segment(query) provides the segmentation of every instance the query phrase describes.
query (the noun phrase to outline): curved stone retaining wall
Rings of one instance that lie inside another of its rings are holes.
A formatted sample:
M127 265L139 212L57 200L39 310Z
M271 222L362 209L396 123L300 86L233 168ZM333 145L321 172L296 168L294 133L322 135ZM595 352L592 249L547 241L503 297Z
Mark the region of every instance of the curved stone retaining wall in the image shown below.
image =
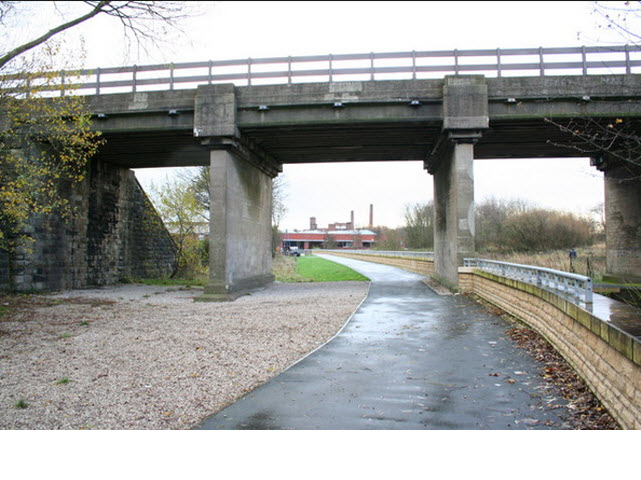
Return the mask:
M472 268L459 268L459 287L462 292L475 294L525 323L538 332L560 353L583 379L623 429L641 429L641 341L609 322L551 292L530 284L498 276ZM334 253L336 255L396 266L429 276L434 275L433 262L429 260ZM604 299L614 306L620 303Z
M625 429L641 429L641 344L638 339L597 316L551 292L533 285L472 269L459 269L460 284L462 291L475 294L522 321L540 333L571 365L584 380L617 422Z
M341 256L358 260L361 260L393 266L395 266L414 272L427 276L434 276L434 265L433 260L417 258L397 257L385 257L378 255L358 254L354 254L332 251L331 255Z

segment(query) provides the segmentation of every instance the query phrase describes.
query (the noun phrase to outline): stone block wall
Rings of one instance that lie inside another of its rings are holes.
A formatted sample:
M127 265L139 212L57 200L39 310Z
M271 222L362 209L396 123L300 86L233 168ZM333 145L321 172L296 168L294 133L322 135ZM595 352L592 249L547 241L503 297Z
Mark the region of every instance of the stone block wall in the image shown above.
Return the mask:
M434 276L434 263L432 260L416 258L398 257L392 257L363 254L354 254L332 251L331 255L341 256L357 260L361 260L393 266L399 267L407 270L427 276Z
M589 312L550 292L529 284L472 269L460 269L460 285L463 291L475 294L522 321L541 334L568 362L583 379L619 424L626 429L641 429L641 341L614 326L596 317Z
M13 276L15 287L18 291L48 291L106 285L129 279L169 275L172 271L176 258L176 248L169 234L132 171L95 160L91 163L86 180L72 189L64 186L60 187L76 209L76 217L68 223L53 215L34 217L24 231L35 239L30 249L17 252L13 261ZM9 290L9 259L6 252L0 252L0 290Z

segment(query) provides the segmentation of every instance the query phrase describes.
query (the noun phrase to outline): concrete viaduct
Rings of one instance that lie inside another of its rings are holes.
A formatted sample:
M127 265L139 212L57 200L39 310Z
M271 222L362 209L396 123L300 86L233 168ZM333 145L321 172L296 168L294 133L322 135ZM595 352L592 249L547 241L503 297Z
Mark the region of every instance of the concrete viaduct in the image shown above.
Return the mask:
M638 279L641 271L641 190L639 180L620 180L630 175L626 166L599 152L581 152L565 147L570 138L545 118L566 119L573 117L608 119L622 118L636 125L641 114L641 75L632 74L531 76L513 77L455 74L436 79L333 81L326 82L236 86L231 83L210 83L190 89L103 94L87 96L96 126L108 141L99 154L100 160L128 168L194 166L211 166L211 200L210 281L205 298L227 299L273 280L271 272L270 208L272 180L286 163L421 160L434 179L435 220L435 271L440 280L454 288L458 282L457 269L463 257L474 256L474 159L564 157L572 156L593 157L593 164L605 172L605 188L607 268L610 274Z

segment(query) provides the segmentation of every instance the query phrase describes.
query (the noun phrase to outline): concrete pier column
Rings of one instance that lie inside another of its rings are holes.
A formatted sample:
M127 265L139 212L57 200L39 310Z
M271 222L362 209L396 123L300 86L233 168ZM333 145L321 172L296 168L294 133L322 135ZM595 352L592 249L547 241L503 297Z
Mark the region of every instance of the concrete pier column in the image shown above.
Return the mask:
M454 143L443 154L445 158L441 159L439 167L434 173L434 249L435 257L434 262L435 274L442 283L451 288L458 288L458 266L462 265L464 257L473 257L475 253L475 229L473 163L473 143Z
M618 282L641 282L641 168L637 167L632 169L628 166L616 165L604 167L606 235L606 279Z
M273 281L272 266L272 237L271 224L272 180L282 169L280 163L260 148L244 139L237 125L236 86L230 84L198 86L195 102L194 123L194 137L199 138L202 146L209 150L210 172L210 281L199 301L223 301L232 300L253 289L264 286Z
M458 289L458 267L463 265L463 258L475 256L475 227L473 166L474 154L474 145L481 137L483 131L489 126L487 85L484 76L473 75L471 76L449 76L444 79L443 92L443 130L440 140L425 163L425 167L434 177L434 261L435 275L440 282L452 289Z
M273 281L271 246L271 220L272 178L252 165L226 150L211 150L210 155L211 164L210 191L210 281L203 296L199 300L221 301L232 300L249 291L266 285Z

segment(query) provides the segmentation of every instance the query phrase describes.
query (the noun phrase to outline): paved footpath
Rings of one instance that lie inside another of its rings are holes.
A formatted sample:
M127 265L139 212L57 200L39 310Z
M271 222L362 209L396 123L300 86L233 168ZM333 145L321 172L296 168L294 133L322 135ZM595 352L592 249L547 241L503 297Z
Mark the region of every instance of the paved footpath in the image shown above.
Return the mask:
M551 398L543 380L537 374L541 367L504 334L510 323L487 312L472 300L461 295L439 296L421 281L425 277L393 267L350 259L325 256L358 271L371 279L370 293L342 331L327 344L230 406L202 422L197 429L440 429L560 429L568 427L558 415L563 409L552 408L563 404L563 399Z

